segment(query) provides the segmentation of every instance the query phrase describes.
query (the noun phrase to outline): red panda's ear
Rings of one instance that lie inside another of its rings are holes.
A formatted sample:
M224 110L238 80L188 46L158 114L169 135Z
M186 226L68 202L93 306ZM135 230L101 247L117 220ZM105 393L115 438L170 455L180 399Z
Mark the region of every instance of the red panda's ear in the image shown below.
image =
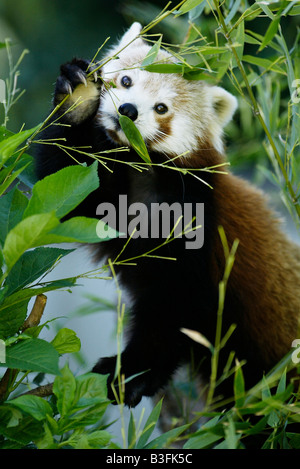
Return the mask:
M231 94L222 88L217 86L211 87L212 98L212 102L219 124L222 128L232 119L233 115L237 108L238 103L236 98Z
M141 45L143 42L142 38L138 37L142 29L142 25L138 22L134 22L131 26L124 34L120 40L117 46L117 49L120 50L127 46L128 44L132 42L132 45L137 46Z

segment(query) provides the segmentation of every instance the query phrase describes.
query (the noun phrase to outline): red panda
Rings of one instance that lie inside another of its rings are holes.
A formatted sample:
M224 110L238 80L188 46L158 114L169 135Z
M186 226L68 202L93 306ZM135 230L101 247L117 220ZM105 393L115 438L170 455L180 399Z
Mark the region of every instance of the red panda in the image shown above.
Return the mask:
M117 221L124 216L119 197L125 197L131 211L127 220L128 226L134 219L134 208L145 208L135 226L140 236L134 236L132 230L127 235L92 246L97 259L135 259L135 266L115 264L115 268L123 288L127 290L132 301L128 342L121 356L121 372L127 378L134 375L125 385L125 404L135 406L143 396L152 396L166 385L179 365L188 362L193 354L194 363L199 363L199 374L207 381L210 375L210 352L206 347L193 341L182 332L182 328L198 331L214 344L218 303L218 286L224 274L224 252L217 227L222 226L230 247L236 238L239 242L233 267L228 282L223 314L222 335L233 323L237 326L221 353L219 365L220 372L226 363L230 352L234 351L239 361L245 360L244 371L246 386L251 387L288 352L297 334L300 309L300 257L298 249L282 232L278 221L266 204L264 195L245 181L233 175L226 169L226 175L204 169L225 163L222 135L223 129L233 116L237 106L237 99L219 86L212 86L202 81L189 81L177 74L151 73L140 67L151 47L139 36L142 27L135 22L109 54L113 59L106 62L101 71L101 80L97 75L94 65L85 60L75 59L61 66L61 73L56 82L54 105L61 104L52 119L59 119L63 126L48 126L42 139L64 138L70 148L89 147L96 154L110 149L112 157L106 168L99 164L100 187L75 209L73 214L95 217L100 204L110 204L117 210ZM36 160L37 177L42 178L66 166L75 164L71 157L56 146L40 145ZM141 162L118 122L120 114L133 120L146 145L153 164L140 173L126 162ZM177 226L176 209L189 209L191 231L170 238L159 228L155 236L151 236L154 220L163 204L169 208L171 233ZM117 357L101 358L92 371L108 375L109 388L114 378ZM160 50L157 57L158 62L171 62L175 60L167 51ZM225 396L232 396L232 383L225 382L219 390ZM76 160L90 164L92 160L76 152ZM203 210L200 227L196 225L199 206ZM129 147L129 152L117 152L119 145ZM71 107L81 97L81 104ZM147 229L140 231L144 221ZM155 253L155 258L143 253ZM119 229L118 221L113 228ZM196 240L198 229L201 236Z

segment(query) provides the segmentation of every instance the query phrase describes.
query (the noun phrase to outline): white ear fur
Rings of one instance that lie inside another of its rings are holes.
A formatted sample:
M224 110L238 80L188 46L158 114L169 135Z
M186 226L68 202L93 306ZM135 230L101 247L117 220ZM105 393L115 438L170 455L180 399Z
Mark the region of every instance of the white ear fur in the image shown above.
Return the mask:
M211 89L213 106L215 110L218 120L219 124L222 128L232 119L233 115L237 108L238 103L236 98L231 94L222 88L214 85Z
M124 34L120 40L117 47L119 51L120 50L127 46L130 42L134 40L133 44L131 45L137 46L141 45L142 42L143 44L143 40L139 37L138 37L142 29L142 25L138 22L134 22L131 26Z

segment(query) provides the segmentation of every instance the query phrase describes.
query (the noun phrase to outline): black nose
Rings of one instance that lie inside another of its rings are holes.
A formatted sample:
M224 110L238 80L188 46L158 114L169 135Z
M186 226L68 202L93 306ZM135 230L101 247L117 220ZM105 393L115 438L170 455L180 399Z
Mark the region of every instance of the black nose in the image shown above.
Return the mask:
M128 117L133 121L134 121L137 119L138 115L138 111L136 107L132 104L128 103L125 103L121 105L118 110L121 115L124 115Z

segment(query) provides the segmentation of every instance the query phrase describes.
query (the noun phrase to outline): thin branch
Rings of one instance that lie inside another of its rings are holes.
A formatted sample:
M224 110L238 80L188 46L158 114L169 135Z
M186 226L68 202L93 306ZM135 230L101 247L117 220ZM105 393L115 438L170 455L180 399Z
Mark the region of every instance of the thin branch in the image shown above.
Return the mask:
M29 391L22 394L20 395L33 395L41 397L45 397L49 396L53 394L53 383L48 383L50 384L43 385Z
M18 372L18 370L10 369L6 369L5 373L0 381L0 402L5 401L8 396L9 392L8 391L11 385L15 380L17 376Z
M31 312L25 321L21 329L23 333L26 329L39 325L37 324L39 324L45 308L47 300L46 296L42 294L41 294L36 297L35 302L31 311Z

